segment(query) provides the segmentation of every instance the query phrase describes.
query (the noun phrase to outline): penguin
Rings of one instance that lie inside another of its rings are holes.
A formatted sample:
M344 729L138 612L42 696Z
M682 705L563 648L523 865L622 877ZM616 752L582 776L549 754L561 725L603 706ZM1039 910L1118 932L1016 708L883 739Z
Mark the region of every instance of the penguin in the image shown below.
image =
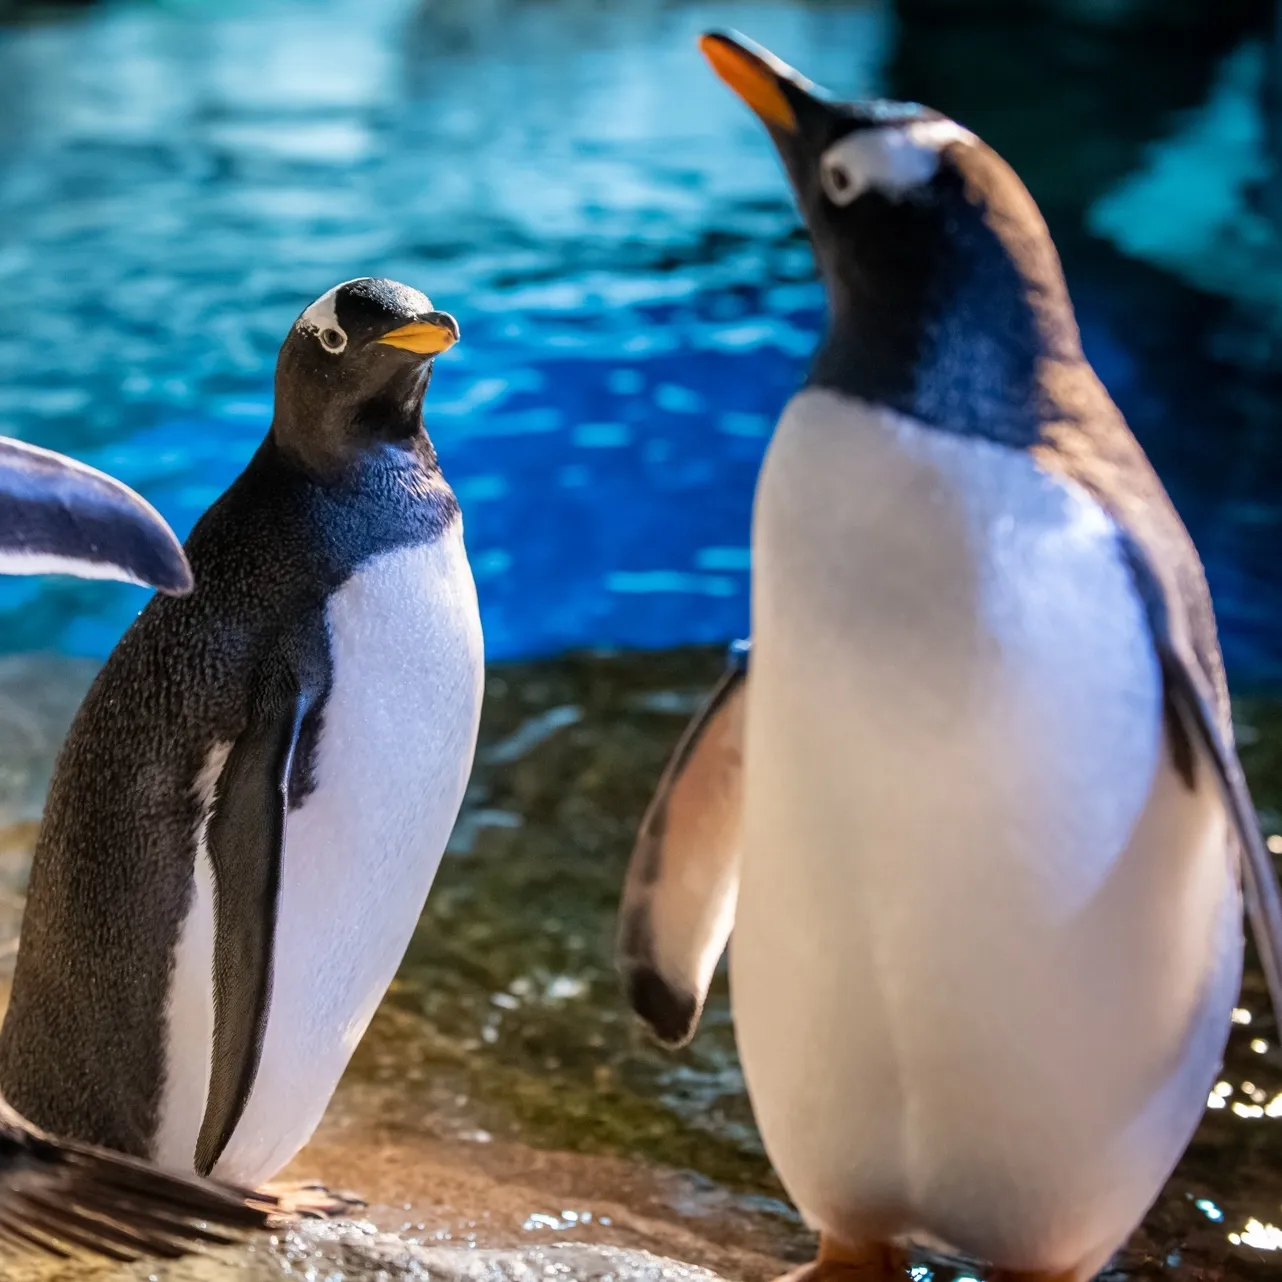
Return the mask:
M730 997L746 1085L769 1157L821 1245L802 1277L893 1275L912 1244L987 1262L999 1277L1075 1282L1095 1275L1141 1221L1195 1131L1220 1065L1243 967L1242 883L1275 1010L1279 1009L1282 921L1278 889L1234 747L1228 695L1210 595L1197 553L1157 476L1085 357L1057 254L1038 208L1010 167L968 129L917 104L836 102L772 55L732 35L708 33L701 47L716 72L763 120L789 174L827 295L827 328L804 384L784 410L768 448L754 498L751 665L701 713L664 781L634 854L622 906L619 958L630 1001L659 1037L677 1045L691 1036L714 962L730 932Z
M245 470L199 521L185 546L196 583L190 596L153 598L111 655L80 708L56 764L35 854L10 1009L0 1033L0 1088L12 1104L44 1129L185 1172L254 1187L267 1184L309 1138L398 965L420 914L462 800L475 749L483 682L483 637L458 505L423 426L423 404L435 357L458 341L458 324L420 292L390 280L360 278L332 288L302 311L278 352L273 423Z
M0 1099L0 1253L40 1254L66 1259L76 1252L125 1262L153 1255L172 1259L204 1246L231 1243L245 1230L266 1228L279 1207L274 1198L193 1179L181 1179L120 1155L53 1138L39 1130ZM160 515L141 496L109 476L65 456L9 438L0 438L0 574L58 573L131 582L172 594L186 594L192 587L191 571L178 539Z

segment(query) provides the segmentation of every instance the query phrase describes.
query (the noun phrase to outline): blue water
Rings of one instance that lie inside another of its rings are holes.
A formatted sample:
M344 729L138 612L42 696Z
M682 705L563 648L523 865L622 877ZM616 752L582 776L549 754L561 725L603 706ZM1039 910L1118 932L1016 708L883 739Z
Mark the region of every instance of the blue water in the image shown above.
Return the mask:
M462 503L492 658L592 646L655 646L732 637L747 625L748 525L752 485L773 419L801 375L819 325L819 293L771 150L758 126L702 66L693 38L706 25L739 25L842 93L885 91L896 29L889 3L728 3L345 0L120 4L0 31L0 431L69 451L135 484L183 535L247 460L268 425L274 350L298 311L333 283L362 274L390 275L421 288L460 319L464 341L437 364L427 423ZM0 647L105 655L146 597L131 588L45 579L0 581ZM1254 568L1232 552L1211 561L1230 658L1252 678L1282 670L1282 606L1273 559ZM1141 411L1163 393L1136 384L1135 363L1116 331L1084 314L1087 339L1106 379ZM1172 487L1199 511L1197 470L1185 468ZM1218 529L1233 509L1215 498L1202 516Z

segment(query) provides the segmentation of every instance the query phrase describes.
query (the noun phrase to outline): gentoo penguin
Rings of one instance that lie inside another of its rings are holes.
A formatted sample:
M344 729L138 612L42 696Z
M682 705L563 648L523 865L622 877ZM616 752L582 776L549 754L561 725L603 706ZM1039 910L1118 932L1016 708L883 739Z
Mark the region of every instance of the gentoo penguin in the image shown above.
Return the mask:
M0 1254L27 1250L66 1258L76 1250L123 1261L154 1254L173 1258L199 1246L233 1241L237 1230L265 1227L276 1205L273 1199L165 1173L130 1158L45 1135L0 1099ZM157 512L132 490L102 473L57 453L0 437L0 574L66 573L82 577L119 579L182 594L191 588L190 569L177 538Z
M257 1186L275 1174L309 1138L397 966L417 921L463 796L473 757L483 682L482 634L458 506L423 426L423 403L435 356L458 340L458 324L417 291L388 280L356 279L331 289L302 312L279 350L273 425L246 469L197 524L186 546L197 586L187 598L154 598L123 638L85 698L57 762L34 861L11 1006L0 1036L0 1087L15 1106L48 1130L152 1160L163 1167Z
M623 909L622 966L639 1012L670 1042L690 1036L713 963L732 925L730 992L746 1082L768 1154L822 1244L816 1272L886 1272L905 1242L940 1245L1022 1278L1084 1279L1098 1271L1144 1216L1196 1127L1221 1060L1242 967L1241 876L1276 1008L1282 943L1278 890L1233 746L1228 698L1207 585L1195 549L1145 456L1085 359L1056 252L1033 200L1006 164L968 130L918 105L833 103L780 61L725 35L707 35L701 45L716 71L764 120L790 175L827 292L828 329L805 384L782 413L758 482L753 516L752 664L689 733L636 853Z

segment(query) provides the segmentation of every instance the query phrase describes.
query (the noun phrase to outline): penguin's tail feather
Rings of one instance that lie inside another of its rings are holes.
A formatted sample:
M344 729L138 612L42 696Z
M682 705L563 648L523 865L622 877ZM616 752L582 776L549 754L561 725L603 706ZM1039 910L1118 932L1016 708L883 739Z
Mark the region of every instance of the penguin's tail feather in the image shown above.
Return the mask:
M67 1259L85 1255L126 1262L148 1257L175 1259L205 1248L234 1243L252 1231L267 1228L279 1219L282 1209L274 1196L165 1172L143 1161L86 1145L54 1139L30 1126L0 1103L0 1256L13 1251Z

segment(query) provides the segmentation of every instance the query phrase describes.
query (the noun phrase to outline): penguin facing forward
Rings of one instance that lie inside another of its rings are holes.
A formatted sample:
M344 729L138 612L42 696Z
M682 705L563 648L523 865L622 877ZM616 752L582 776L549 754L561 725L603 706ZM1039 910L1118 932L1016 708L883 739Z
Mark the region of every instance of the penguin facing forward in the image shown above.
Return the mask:
M435 356L458 340L458 325L420 293L390 280L358 279L333 288L303 311L279 350L272 428L242 474L197 524L186 545L197 587L187 598L154 598L120 642L87 695L57 762L35 856L10 1010L0 1033L0 1086L11 1103L46 1129L182 1170L255 1186L272 1177L309 1138L396 969L419 916L462 799L476 743L483 678L482 632L458 506L423 426L423 403Z
M781 416L759 479L753 516L752 666L700 716L649 815L630 870L621 926L622 968L634 1006L671 1043L687 1039L731 923L730 992L746 1082L767 1150L787 1189L822 1240L817 1272L887 1273L906 1243L942 1246L1021 1278L1087 1279L1141 1221L1194 1132L1219 1067L1242 971L1241 880L1277 1009L1282 942L1278 889L1237 760L1211 602L1197 553L1149 463L1086 360L1054 246L1032 199L1009 167L974 135L934 112L902 103L832 103L786 65L725 35L701 42L713 67L766 124L790 175L827 293L828 329L805 384Z
M232 1242L241 1231L265 1227L279 1206L273 1198L166 1173L124 1156L47 1136L0 1100L0 1251L31 1252L66 1258L76 1252L129 1261L148 1255L175 1258L199 1247ZM158 513L135 492L114 479L62 455L7 438L0 438L0 574L66 573L78 577L117 579L180 595L192 589L190 569L179 541Z

